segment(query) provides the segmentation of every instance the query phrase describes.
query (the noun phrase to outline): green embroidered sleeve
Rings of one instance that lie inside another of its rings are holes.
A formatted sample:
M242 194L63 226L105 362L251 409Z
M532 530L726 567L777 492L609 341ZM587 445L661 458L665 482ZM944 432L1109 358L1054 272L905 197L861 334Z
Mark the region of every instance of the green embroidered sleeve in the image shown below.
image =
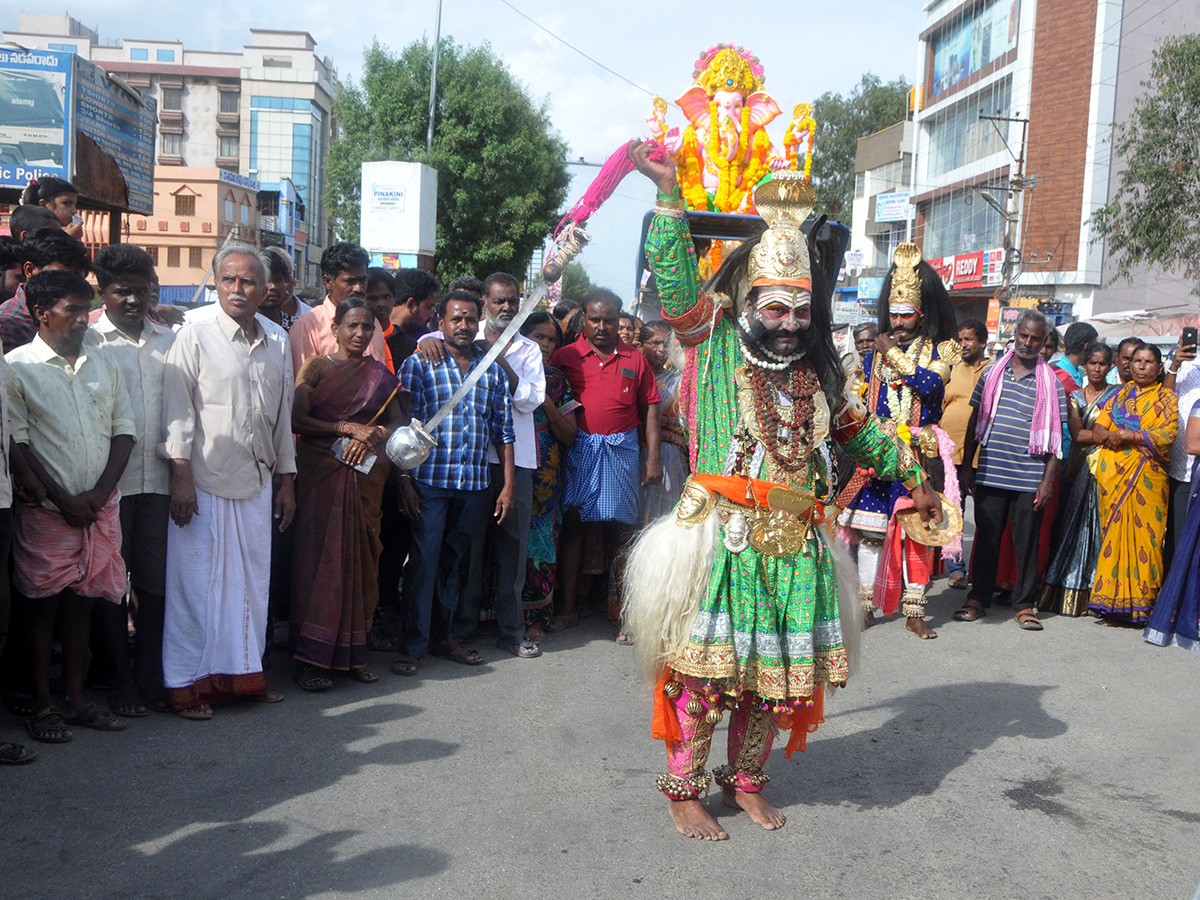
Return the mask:
M874 468L876 477L890 481L906 479L920 470L915 453L897 437L893 426L871 414L855 434L843 442L843 446L861 468Z
M651 221L646 240L646 250L649 266L655 277L664 313L669 318L678 318L693 310L699 299L701 282L698 271L698 261L686 217L658 214ZM674 199L660 194L660 199Z

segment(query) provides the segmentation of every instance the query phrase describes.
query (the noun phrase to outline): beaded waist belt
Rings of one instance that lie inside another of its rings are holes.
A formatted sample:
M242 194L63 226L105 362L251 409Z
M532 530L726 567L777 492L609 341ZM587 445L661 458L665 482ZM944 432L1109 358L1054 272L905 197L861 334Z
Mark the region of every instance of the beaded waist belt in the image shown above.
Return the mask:
M688 478L676 511L677 525L689 529L706 521L715 510L725 530L724 543L730 552L739 553L748 546L767 556L790 556L799 553L810 534L813 524L825 521L825 507L810 490L792 488L766 481L739 476L725 476L701 474Z

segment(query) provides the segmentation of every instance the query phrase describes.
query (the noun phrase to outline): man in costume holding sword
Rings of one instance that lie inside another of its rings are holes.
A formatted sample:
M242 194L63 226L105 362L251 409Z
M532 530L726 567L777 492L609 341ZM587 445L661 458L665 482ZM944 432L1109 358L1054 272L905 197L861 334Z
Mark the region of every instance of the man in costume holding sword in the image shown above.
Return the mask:
M843 240L822 243L805 236L800 227L813 209L812 191L801 172L779 172L755 190L755 204L770 228L731 253L702 291L693 245L673 165L653 160L654 144L633 144L629 152L635 166L658 186L658 201L645 246L668 320L687 351L681 404L688 411L692 472L675 513L648 527L631 551L624 581L624 617L636 631L639 670L656 685L653 735L667 744L668 772L657 779L678 832L690 837L717 841L727 836L699 801L711 782L706 767L714 726L730 711L728 763L713 772L727 805L744 810L766 830L782 827L785 817L763 800L764 768L776 730L790 730L789 755L821 721L823 686L847 681L858 622L852 563L835 572L834 543L818 525L832 515L834 475L826 438L839 441L858 464L906 484L915 505L908 527L942 522L941 505L911 449L885 431L857 397L845 397L844 378L830 332L832 278L840 265ZM822 220L809 233L820 234Z

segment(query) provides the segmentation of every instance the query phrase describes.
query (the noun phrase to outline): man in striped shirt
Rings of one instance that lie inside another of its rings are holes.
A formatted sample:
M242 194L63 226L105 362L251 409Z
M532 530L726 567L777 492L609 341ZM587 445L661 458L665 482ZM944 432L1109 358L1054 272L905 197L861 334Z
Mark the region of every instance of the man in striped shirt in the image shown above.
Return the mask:
M1017 322L1013 351L983 371L973 393L964 451L964 463L974 459L977 445L980 451L976 469L965 468L964 493L974 487L976 529L973 546L973 581L967 602L954 616L961 621L972 621L984 615L994 592L1001 539L1006 523L1010 522L1017 567L1017 583L1012 597L1018 623L1025 630L1042 630L1034 610L1037 572L1038 542L1042 512L1051 499L1060 467L1061 444L1046 433L1048 453L1032 453L1031 428L1041 426L1058 434L1067 415L1066 396L1060 381L1050 372L1039 374L1039 368L1050 366L1039 356L1051 327L1044 314L1026 309ZM986 385L998 375L1000 383L986 436L980 441L976 432ZM1038 408L1044 410L1043 421L1035 421ZM1039 408L1039 392L1046 393ZM1004 367L1000 373L991 372L997 366Z

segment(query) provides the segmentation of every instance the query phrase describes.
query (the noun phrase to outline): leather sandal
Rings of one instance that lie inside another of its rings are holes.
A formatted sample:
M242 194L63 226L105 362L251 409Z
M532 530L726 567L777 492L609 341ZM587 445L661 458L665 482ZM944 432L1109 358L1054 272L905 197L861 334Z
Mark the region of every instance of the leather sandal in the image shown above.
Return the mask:
M953 613L953 618L958 621L969 622L975 621L985 616L986 611L981 602L974 599L967 599L961 608Z

